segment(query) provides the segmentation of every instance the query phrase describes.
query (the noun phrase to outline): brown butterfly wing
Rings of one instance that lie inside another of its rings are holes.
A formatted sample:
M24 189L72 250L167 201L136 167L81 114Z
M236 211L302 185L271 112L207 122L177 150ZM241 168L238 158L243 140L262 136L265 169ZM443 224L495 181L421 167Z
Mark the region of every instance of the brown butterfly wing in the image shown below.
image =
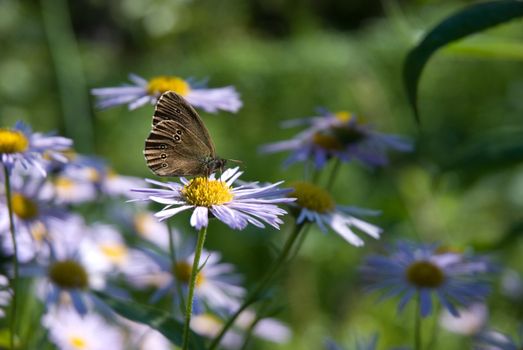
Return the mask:
M156 175L163 176L188 176L201 175L207 173L207 165L206 160L213 156L212 151L191 129L173 120L163 120L154 125L151 132L145 142L144 155L148 166Z
M153 127L161 121L169 120L173 120L186 127L191 130L195 136L210 148L212 157L215 157L215 148L209 134L207 129L198 114L190 104L181 96L172 91L167 91L161 95L156 104L152 122Z

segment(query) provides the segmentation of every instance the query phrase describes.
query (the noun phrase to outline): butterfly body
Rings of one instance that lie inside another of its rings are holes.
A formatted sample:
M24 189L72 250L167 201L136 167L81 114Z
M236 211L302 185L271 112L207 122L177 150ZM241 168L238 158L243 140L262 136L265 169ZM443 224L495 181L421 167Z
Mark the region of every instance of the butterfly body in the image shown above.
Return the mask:
M145 142L144 154L148 167L158 176L188 176L209 175L216 170L224 168L226 160L216 156L214 145L205 126L196 111L180 96L173 92L169 91L161 96L156 105L152 125L152 129Z

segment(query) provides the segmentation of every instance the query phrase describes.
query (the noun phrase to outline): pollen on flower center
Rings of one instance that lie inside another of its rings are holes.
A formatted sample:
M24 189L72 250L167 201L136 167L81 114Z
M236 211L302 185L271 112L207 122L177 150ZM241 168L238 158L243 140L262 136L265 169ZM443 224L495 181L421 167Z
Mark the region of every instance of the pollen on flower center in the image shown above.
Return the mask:
M429 261L416 261L409 266L406 271L406 277L408 281L414 285L419 288L437 288L445 281L445 277L443 270L435 264Z
M88 287L89 278L87 272L83 266L77 262L73 260L64 260L53 263L48 270L48 275L51 281L55 284L61 288L66 289L84 289Z
M185 284L189 284L192 271L192 266L188 262L184 261L179 261L172 267L172 272L177 280ZM196 286L198 287L204 281L204 277L201 271L196 275Z
M230 187L224 182L203 177L199 177L191 180L189 184L185 185L181 192L189 204L195 205L196 206L209 207L222 204L229 202L233 199L233 195L230 190Z
M11 200L13 212L14 212L16 216L24 220L29 220L37 217L38 213L38 207L35 202L30 199L19 193L13 193Z
M100 248L102 252L108 259L114 263L122 263L124 262L126 257L127 257L127 250L125 246L121 244L115 243L111 244L103 244Z
M0 128L0 153L8 154L17 153L21 153L27 150L29 145L29 142L26 136L21 132L16 130L12 130L3 128Z
M167 91L173 91L182 96L186 96L190 91L190 85L184 80L178 77L172 76L159 76L151 79L147 86L147 93L152 96L156 95L161 94Z
M70 340L70 344L76 349L85 349L87 345L87 343L84 338L76 336L72 336L69 340Z
M334 114L337 120L343 123L346 123L350 121L353 117L352 113L351 113L347 111L340 111Z
M335 206L335 202L332 197L328 192L321 188L311 183L298 181L291 184L291 187L295 190L287 195L291 197L297 198L296 203L300 206L307 209L321 213L328 212L334 210Z

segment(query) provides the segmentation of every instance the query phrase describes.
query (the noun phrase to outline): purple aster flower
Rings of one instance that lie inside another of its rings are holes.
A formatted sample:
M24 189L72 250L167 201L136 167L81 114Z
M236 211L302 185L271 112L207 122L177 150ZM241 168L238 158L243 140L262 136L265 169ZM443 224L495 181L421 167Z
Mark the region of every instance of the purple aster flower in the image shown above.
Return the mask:
M48 162L45 158L66 162L67 158L60 152L72 147L72 140L63 137L47 135L40 133L33 133L28 125L18 121L12 129L0 128L0 162L10 170L16 165L21 165L24 169L35 168L42 176L46 176L45 164Z
M365 242L353 232L354 227L355 228L376 239L380 237L382 230L378 227L355 217L354 215L377 215L381 212L348 206L337 205L331 195L325 190L309 182L295 182L290 185L295 190L287 195L298 199L289 205L296 210L297 225L307 221L317 224L322 231L326 232L328 226L349 243L355 246L362 246Z
M134 189L133 191L141 193L145 200L150 200L167 206L154 215L161 220L165 220L185 210L193 210L190 221L190 225L198 229L208 226L209 217L215 217L233 229L243 230L249 223L260 228L265 227L264 222L278 229L282 221L279 216L286 214L285 210L279 208L276 204L293 202L294 198L285 197L291 190L277 188L282 182L265 186L255 187L251 185L241 185L233 188L233 184L242 173L238 168L228 169L217 180L213 174L207 178L199 177L189 180L183 177L179 178L182 184L173 182L164 183L152 180L147 181L162 188L150 188Z
M238 308L246 290L240 284L242 279L240 275L236 274L234 265L222 262L220 252L203 250L200 259L198 266L202 266L196 278L194 307L197 314L207 310L222 314L227 314ZM167 295L171 295L175 299L174 306L180 301L176 290L178 286L186 294L190 279L194 257L194 242L188 240L178 245L176 251L176 262L173 264L171 259L167 253L148 250L142 250L154 262L155 267L147 271L147 279L158 288L151 298L151 302L156 302ZM129 278L134 280L137 276L129 273Z
M11 177L11 200L15 230L18 243L18 260L23 262L28 261L37 256L46 256L48 252L45 241L51 239L52 230L51 227L61 225L63 221L70 214L63 208L56 205L54 198L43 191L45 179L34 176L21 176L16 170ZM2 239L3 250L9 254L13 253L12 239L8 239L10 233L9 216L8 208L5 196L0 196L0 236Z
M432 312L432 299L434 295L453 316L458 317L459 313L454 304L468 305L483 301L490 291L488 278L492 269L491 265L483 258L474 257L469 254L447 253L440 252L438 245L417 244L400 240L387 256L379 255L370 256L362 266L361 270L370 290L383 290L383 298L401 295L401 299L397 309L401 311L409 301L415 298L419 298L421 316L425 317Z
M272 153L290 150L291 154L284 163L286 166L296 162L313 161L317 169L323 168L329 159L334 158L347 162L355 159L370 167L383 166L388 164L387 150L392 149L404 152L411 151L413 147L410 141L400 136L381 133L374 130L370 125L359 122L354 114L344 112L332 113L328 111L323 111L321 116L287 121L283 126L285 127L303 125L308 127L292 139L262 146L261 153Z
M84 257L79 249L86 230L84 223L80 221L67 221L61 227L62 233L61 238L49 243L50 255L48 259L20 266L20 272L22 276L37 277L37 295L46 302L47 307L71 304L81 315L86 313L91 306L100 306L102 302L91 291L106 289L106 272L84 262Z
M196 84L192 84L187 80L173 76L158 76L148 80L130 73L129 78L133 84L118 87L100 88L92 89L91 93L98 98L97 106L102 109L125 104L128 104L130 110L138 108L148 103L155 104L162 93L169 91L173 91L185 98L190 104L207 112L212 113L222 110L236 113L241 108L242 104L239 95L233 86L211 89L200 87Z
M517 338L511 336L497 331L489 330L483 332L476 336L475 339L474 350L519 350L523 348L523 327L519 327Z

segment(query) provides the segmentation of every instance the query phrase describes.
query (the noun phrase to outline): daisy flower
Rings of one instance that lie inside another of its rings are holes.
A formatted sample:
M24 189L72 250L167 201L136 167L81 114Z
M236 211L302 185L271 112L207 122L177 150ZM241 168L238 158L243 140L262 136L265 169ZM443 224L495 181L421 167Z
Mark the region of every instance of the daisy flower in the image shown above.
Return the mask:
M41 177L29 176L19 176L18 172L13 172L11 179L11 200L15 230L19 247L18 256L19 261L25 262L32 259L39 253L47 238L51 225L61 222L69 215L66 210L56 205L51 197L43 191L44 183ZM5 196L0 196L0 236L7 237L10 231L9 224L9 213ZM11 239L4 239L2 243L4 251L10 254L14 253Z
M519 327L517 338L511 336L497 331L491 330L487 330L479 334L475 339L474 350L520 350L523 346L523 327Z
M275 319L271 318L267 318L261 320L257 323L252 331L257 338L275 343L285 343L290 340L292 333L286 325ZM245 334L255 316L252 315L252 311L246 310L245 312L249 313L246 318L244 314L240 314L233 328L229 329L220 342L220 347L233 350L240 348L244 340ZM222 328L224 322L213 314L205 313L204 314L194 315L191 321L191 329L202 336L209 338L215 338Z
M88 228L86 236L79 245L83 263L91 269L103 273L133 271L136 266L135 262L143 262L143 259L147 259L142 252L128 247L120 232L114 226L100 223L95 223Z
M69 229L67 233L73 237L78 237L78 239L69 241L61 240L54 241L50 246L50 255L49 259L21 266L20 273L22 276L33 277L37 278L37 294L41 299L45 301L47 306L64 305L72 304L78 313L82 314L86 314L89 306L98 305L100 302L90 290L103 290L106 286L105 275L102 271L94 269L82 261L79 248L81 244L81 236L86 228L82 225L76 226L71 225L68 227L64 227L64 230ZM80 236L76 230L81 230Z
M288 121L284 126L291 126L304 125L308 127L292 139L262 146L260 150L264 153L272 153L284 151L292 152L283 165L312 160L317 169L323 168L329 159L335 158L345 162L355 159L370 167L385 166L388 162L387 153L389 149L405 152L412 151L412 142L400 136L384 134L376 131L369 125L360 122L354 114L344 111L333 113L324 110L321 116Z
M152 212L140 210L133 214L132 221L132 228L140 237L158 246L164 250L169 250L169 230L165 222L159 222ZM175 238L180 234L173 228L173 235Z
M196 312L202 312L202 306L215 312L223 312L227 313L238 308L241 300L245 294L244 288L240 286L241 279L239 275L235 274L234 265L221 262L221 254L217 252L211 252L203 250L198 266L204 266L197 276L195 288L195 308ZM191 275L194 257L194 253L189 253L188 249L182 250L178 249L176 253L177 260L173 266L170 257L165 254L161 254L147 250L148 256L157 264L158 268L156 274L152 272L147 273L150 278L161 281L160 275L164 276L163 283L150 299L153 303L170 293L173 297L178 298L176 291L176 283L180 283L182 290L187 291ZM189 243L187 243L181 246L189 249Z
M176 76L158 76L147 80L134 74L129 74L129 80L133 83L118 87L100 88L92 89L91 93L97 97L97 106L102 109L120 105L127 104L131 111L146 104L155 104L160 96L167 91L173 91L185 98L190 104L207 112L212 113L222 110L236 113L241 108L242 103L237 92L233 86L229 86L221 88L208 88L202 87Z
M15 165L20 165L26 170L33 168L37 170L41 175L45 177L47 173L45 167L46 159L45 161L44 156L50 159L66 162L67 158L59 152L71 148L72 140L62 137L39 133L33 133L29 126L21 122L17 122L12 129L4 128L0 128L0 161L10 172Z
M42 319L42 324L48 331L48 337L51 342L56 345L59 350L104 350L108 349L115 350L124 350L124 338L121 330L107 323L103 318L96 314L92 313L81 316L72 309L61 307L61 308L50 310Z
M474 303L465 308L458 308L459 317L455 317L447 310L443 310L440 316L439 322L442 328L443 328L450 332L469 336L479 333L485 326L488 319L488 309L486 305L482 303Z
M362 246L365 242L355 234L353 228L357 229L376 239L380 237L382 230L378 227L355 217L354 215L378 215L379 211L375 211L348 206L337 205L331 195L323 189L309 182L302 181L292 183L293 192L289 193L288 196L296 198L296 202L290 204L296 217L297 224L308 222L316 223L323 232L327 232L327 227L329 227L349 243L355 246Z
M420 304L420 313L423 318L432 312L433 296L455 317L461 315L454 304L469 305L475 302L482 302L490 291L488 277L492 268L485 260L474 257L469 254L449 253L441 252L435 244L430 245L399 241L387 256L377 255L370 256L366 261L361 270L370 290L383 290L383 298L401 295L401 299L398 306L400 312L411 299L418 299Z
M161 220L165 220L185 210L193 210L190 221L191 226L200 229L208 226L209 217L215 217L233 229L243 230L249 223L260 228L265 227L264 222L278 229L282 221L279 216L286 214L285 210L279 208L276 204L293 202L294 198L284 197L290 190L276 188L283 182L265 186L255 187L248 185L232 186L242 173L237 167L223 172L218 180L213 173L208 178L200 177L189 180L183 177L180 178L181 183L170 182L164 183L152 180L147 181L162 188L150 188L134 189L133 191L140 193L143 198L166 205L163 210L154 215Z
M124 196L128 196L132 187L145 186L145 182L142 179L130 176L123 176L118 174L107 166L104 162L96 158L83 156L84 160L81 164L75 163L69 165L63 168L55 177L47 190L52 192L59 202L74 204L88 202L98 199L101 194L111 197ZM89 161L84 158L90 158Z

